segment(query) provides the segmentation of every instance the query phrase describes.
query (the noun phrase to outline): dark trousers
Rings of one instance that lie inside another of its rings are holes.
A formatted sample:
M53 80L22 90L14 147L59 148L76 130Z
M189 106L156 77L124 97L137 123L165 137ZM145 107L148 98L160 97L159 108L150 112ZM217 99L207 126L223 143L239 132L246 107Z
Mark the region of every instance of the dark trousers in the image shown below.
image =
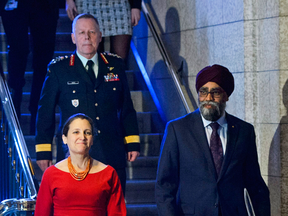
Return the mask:
M115 169L117 173L120 180L121 185L124 196L125 196L126 184L126 169L124 168L117 168L119 169Z
M16 110L16 112L20 112L20 108L22 93L22 89L25 84L24 76L26 68L29 51L29 29L30 31L30 35L33 59L32 65L33 69L33 78L30 99L29 109L32 115L36 115L40 94L47 70L47 65L52 59L54 51L55 43L58 14L58 8L51 8L51 4L41 5L41 2L50 2L48 1L23 0L25 1L19 1L18 8L10 11L2 11L2 20L7 39L8 49L8 86L15 92L15 96L13 99ZM20 113L16 114L20 117Z

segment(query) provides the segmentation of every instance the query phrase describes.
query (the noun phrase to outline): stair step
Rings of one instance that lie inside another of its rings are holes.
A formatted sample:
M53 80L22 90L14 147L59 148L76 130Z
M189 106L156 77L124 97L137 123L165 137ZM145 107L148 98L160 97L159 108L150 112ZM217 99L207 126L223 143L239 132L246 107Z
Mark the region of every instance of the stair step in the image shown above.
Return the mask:
M129 180L136 179L140 179L145 180L143 179L148 179L153 180L151 179L156 179L156 175L158 162L158 156L140 157L142 156L138 157L136 161L132 162L127 162L127 179L131 179Z
M126 191L125 195L126 203L128 204L147 203L154 203L155 201L155 180L128 180L126 183Z
M70 31L68 32L57 32L56 35L55 52L61 52L61 50L71 51L69 52L72 53L76 48L75 44L73 44L71 37L71 30ZM70 30L71 28L70 26Z
M72 31L72 22L68 17L65 10L61 9L59 11L59 19L57 25L57 32L64 32L71 33Z
M156 204L152 203L154 204L128 204L126 205L127 211L127 216L158 216L157 208Z

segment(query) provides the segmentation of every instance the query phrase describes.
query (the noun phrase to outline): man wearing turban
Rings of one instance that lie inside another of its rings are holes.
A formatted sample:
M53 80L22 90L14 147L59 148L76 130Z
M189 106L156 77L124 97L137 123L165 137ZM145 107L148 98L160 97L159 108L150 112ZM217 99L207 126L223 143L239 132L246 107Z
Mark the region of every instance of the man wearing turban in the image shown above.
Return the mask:
M164 216L192 215L215 216L249 216L253 211L256 216L270 216L270 206L269 191L261 176L257 155L254 126L225 112L226 103L234 89L234 77L227 68L220 65L214 65L203 68L196 77L196 89L198 93L199 109L182 117L168 122L162 142L157 172L156 189L156 202L159 215ZM248 197L250 197L252 207L247 208Z

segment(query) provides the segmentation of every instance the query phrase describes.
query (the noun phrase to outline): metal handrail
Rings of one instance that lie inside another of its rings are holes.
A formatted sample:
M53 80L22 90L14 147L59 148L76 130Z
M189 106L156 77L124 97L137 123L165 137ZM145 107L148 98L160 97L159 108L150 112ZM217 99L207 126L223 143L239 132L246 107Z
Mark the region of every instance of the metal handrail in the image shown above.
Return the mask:
M134 44L133 40L131 40L130 46L136 61L144 79L148 88L152 98L156 106L161 118L165 123L166 121L166 119L163 111L160 105L160 103L155 92L153 87L147 74L147 72L142 61L138 52Z
M145 3L142 0L142 5L141 5L143 13L150 30L151 31L155 41L164 61L173 80L176 87L178 93L184 106L187 113L191 113L194 109L191 101L185 88L181 83L178 76L177 77L176 71L172 63L168 54L161 38L159 34L156 30L155 26L149 13Z
M244 199L246 208L248 215L249 216L255 216L255 214L251 199L250 198L249 194L246 188L244 188Z
M19 157L22 168L24 172L24 175L26 179L28 188L29 188L29 197L33 199L37 197L37 192L33 179L34 172L31 161L24 137L21 129L20 126L12 100L10 95L8 86L6 82L3 78L4 77L0 76L0 95L2 103L6 116L8 124L8 126L12 134L13 140Z
M17 170L17 178L23 178L19 176L23 176L25 180L25 187L26 195L20 195L20 197L3 200L0 204L0 215L9 215L14 212L21 211L33 211L35 207L37 192L36 186L33 180L34 172L29 154L22 131L20 126L12 100L10 95L8 86L2 75L0 77L0 96L6 120L6 124L8 125L9 133L11 138L12 146L16 149L17 159L22 170ZM9 148L9 152L11 151ZM26 198L22 197L25 196Z

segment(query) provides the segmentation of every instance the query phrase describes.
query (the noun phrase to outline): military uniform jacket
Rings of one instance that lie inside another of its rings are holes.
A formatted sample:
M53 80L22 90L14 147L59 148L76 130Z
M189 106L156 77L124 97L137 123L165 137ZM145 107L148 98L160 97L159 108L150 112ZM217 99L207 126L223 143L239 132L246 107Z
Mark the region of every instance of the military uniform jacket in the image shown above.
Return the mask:
M98 53L98 76L95 84L93 84L81 61L75 52L69 57L62 57L52 61L48 67L48 72L43 87L39 103L36 127L36 154L37 160L52 160L51 145L55 131L55 108L57 104L60 109L60 119L59 131L62 130L63 125L70 116L77 113L84 113L93 119L97 133L90 151L92 157L104 163L109 164L115 168L123 168L126 164L125 146L127 151L139 151L140 145L136 113L133 106L122 59L112 54Z

